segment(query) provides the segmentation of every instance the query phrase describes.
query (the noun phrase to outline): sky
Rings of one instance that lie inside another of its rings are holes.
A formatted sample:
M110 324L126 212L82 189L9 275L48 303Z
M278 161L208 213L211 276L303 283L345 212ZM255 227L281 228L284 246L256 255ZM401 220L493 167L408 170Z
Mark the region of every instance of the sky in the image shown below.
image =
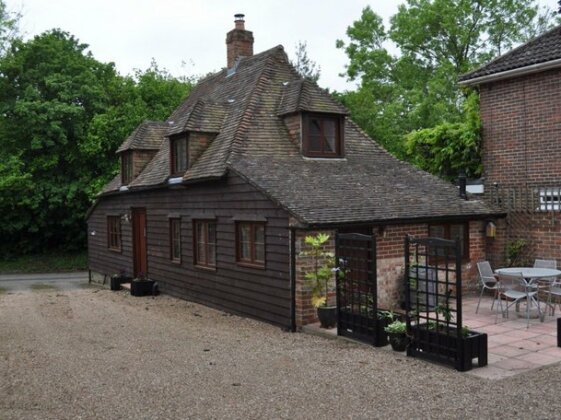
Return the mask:
M130 74L136 69L146 70L154 58L160 68L165 68L175 76L196 76L219 70L226 65L225 35L234 27L234 13L245 13L245 27L254 34L254 53L282 44L290 58L294 58L297 42L306 42L308 56L321 67L320 86L338 91L351 90L356 86L339 75L344 72L347 58L343 51L334 47L337 39L346 40L346 28L360 18L362 9L368 5L387 22L402 1L388 0L367 1L357 0L232 0L5 0L8 10L21 12L20 28L26 39L52 28L59 28L72 34L83 43L89 44L90 50L96 59L103 62L113 62L121 74ZM540 4L556 9L557 0L539 0Z

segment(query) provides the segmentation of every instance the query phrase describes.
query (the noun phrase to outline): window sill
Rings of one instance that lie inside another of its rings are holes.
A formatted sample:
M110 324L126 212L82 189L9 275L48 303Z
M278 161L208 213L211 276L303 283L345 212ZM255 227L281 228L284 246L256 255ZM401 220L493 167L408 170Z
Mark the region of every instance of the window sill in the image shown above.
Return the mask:
M171 259L170 258L170 262L175 265L179 265L177 266L181 265L181 260Z
M265 264L260 264L245 262L241 261L237 261L237 265L240 266L248 268L265 270Z
M108 246L108 250L111 252L118 253L122 253L122 249L120 248L109 248Z
M216 266L205 266L197 264L194 264L194 267L203 271L215 272L217 271Z

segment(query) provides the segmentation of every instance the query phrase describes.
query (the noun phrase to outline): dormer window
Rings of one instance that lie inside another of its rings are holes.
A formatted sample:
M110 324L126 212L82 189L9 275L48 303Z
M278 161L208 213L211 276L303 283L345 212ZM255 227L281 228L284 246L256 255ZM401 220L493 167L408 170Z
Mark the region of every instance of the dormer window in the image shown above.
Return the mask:
M121 179L122 185L128 185L133 179L133 158L132 151L126 151L121 154Z
M332 158L343 157L343 116L320 114L303 114L303 122L302 149L304 155L309 157Z
M171 175L181 175L187 170L188 166L188 157L187 136L182 136L180 137L170 138L170 149Z

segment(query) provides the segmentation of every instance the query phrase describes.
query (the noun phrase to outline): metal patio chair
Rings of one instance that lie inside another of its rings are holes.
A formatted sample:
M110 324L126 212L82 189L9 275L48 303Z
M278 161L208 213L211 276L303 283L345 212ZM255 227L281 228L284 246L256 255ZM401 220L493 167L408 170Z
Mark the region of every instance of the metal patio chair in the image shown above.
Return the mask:
M511 274L499 274L499 294L513 301L507 302L506 309L502 309L502 300L499 301L501 305L501 310L504 316L505 312L508 319L508 311L509 307L515 304L519 304L522 300L526 300L526 308L527 328L529 327L530 309L532 303L535 303L540 317L542 316L540 307L537 298L537 289L528 283L521 273L515 273Z
M532 278L529 282L532 286L537 289L541 296L548 291L551 285L551 280L549 279ZM534 268L538 268L557 269L557 261L550 259L535 259Z
M497 284L497 280L489 262L487 261L482 261L477 263L478 272L480 277L481 291L476 309L477 314L479 308L481 299L485 289L494 291L492 304L491 309L492 311L494 306L495 301L499 296L499 285Z
M555 310L555 306L558 304L561 310L561 280L555 279L551 284L549 290L547 291L548 295L548 307L551 308L551 314L553 317ZM552 305L552 298L556 299Z

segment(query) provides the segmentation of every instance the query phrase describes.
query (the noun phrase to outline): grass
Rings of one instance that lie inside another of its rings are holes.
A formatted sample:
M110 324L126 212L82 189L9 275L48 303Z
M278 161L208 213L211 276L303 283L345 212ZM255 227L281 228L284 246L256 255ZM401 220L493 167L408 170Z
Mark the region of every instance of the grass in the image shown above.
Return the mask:
M70 253L58 252L52 252L35 255L28 255L7 259L0 259L0 273L4 274L17 273L38 273L82 271L87 270L87 251Z

